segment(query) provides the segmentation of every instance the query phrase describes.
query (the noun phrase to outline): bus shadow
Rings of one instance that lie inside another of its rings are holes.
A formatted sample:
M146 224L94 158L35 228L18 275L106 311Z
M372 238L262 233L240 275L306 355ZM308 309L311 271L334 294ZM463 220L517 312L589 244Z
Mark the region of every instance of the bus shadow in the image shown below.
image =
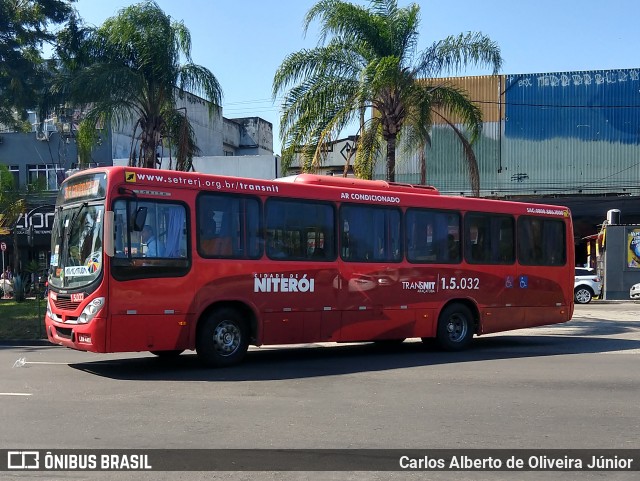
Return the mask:
M621 334L625 334L633 332L640 332L640 320L632 321L611 320L594 318L578 318L573 319L566 324L561 324L554 326L545 326L548 328L567 329L571 329L571 335L597 336Z
M398 369L470 362L609 352L640 349L640 340L611 339L568 336L502 336L476 338L470 349L462 352L444 352L427 348L420 342L409 341L394 346L383 346L371 343L358 345L332 345L251 349L242 363L233 367L212 369L204 368L194 353L189 352L170 360L157 358L151 354L147 357L121 358L105 361L88 362L69 364L71 368L92 374L118 380L156 381L210 381L214 382L237 381L262 381L298 379Z

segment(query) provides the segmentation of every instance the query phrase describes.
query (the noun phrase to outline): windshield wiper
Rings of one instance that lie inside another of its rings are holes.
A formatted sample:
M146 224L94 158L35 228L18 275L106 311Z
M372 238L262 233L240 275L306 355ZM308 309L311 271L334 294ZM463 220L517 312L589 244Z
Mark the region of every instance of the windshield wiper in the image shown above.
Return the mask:
M69 223L69 227L72 227L80 214L87 206L88 208L88 204L87 202L83 202L78 210L73 214L68 223ZM69 237L72 230L73 229L69 229L64 233L67 235L67 239Z

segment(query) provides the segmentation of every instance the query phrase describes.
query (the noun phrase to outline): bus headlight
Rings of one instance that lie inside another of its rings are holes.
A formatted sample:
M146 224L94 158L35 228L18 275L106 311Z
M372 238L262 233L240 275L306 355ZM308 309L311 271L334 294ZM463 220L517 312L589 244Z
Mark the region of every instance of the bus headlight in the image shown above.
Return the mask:
M51 306L50 302L51 302L49 297L47 297L47 300L46 313L49 318L53 318Z
M95 299L94 299L86 306L81 314L76 321L80 324L85 324L91 321L104 305L104 297L100 297Z

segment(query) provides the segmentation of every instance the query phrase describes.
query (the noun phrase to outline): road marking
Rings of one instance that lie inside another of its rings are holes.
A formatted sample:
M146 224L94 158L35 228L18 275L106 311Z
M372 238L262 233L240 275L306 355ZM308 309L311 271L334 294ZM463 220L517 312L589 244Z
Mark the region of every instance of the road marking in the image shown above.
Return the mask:
M64 362L47 362L45 361L41 362L25 361L25 364L32 364L51 365L67 365L70 363Z
M30 396L33 394L29 393L0 393L0 396Z

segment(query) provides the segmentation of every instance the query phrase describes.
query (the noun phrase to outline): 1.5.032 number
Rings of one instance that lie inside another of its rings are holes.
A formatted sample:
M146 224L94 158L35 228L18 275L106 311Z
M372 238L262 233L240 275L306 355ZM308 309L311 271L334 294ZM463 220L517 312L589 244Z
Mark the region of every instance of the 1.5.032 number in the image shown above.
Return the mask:
M453 277L449 278L445 277L441 277L441 288L444 290L449 289L453 290L458 289L468 289L475 290L479 289L479 278L475 277L465 277L459 278Z

